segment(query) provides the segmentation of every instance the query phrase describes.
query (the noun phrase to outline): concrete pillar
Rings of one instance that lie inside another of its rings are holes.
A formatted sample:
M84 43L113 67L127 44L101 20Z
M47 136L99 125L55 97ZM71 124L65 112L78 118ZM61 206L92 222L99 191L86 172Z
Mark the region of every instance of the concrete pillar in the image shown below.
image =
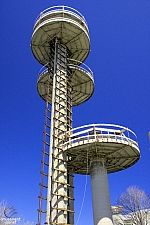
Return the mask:
M105 159L93 159L91 163L90 172L91 177L92 195L93 211L94 221L94 225L109 225L113 224L112 221L112 215L110 201L110 197L108 183L107 170L105 166Z

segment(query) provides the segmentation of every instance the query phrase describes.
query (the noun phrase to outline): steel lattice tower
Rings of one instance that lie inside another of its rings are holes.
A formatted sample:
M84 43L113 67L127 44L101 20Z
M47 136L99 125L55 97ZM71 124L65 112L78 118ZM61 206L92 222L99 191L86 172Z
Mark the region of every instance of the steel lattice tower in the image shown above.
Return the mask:
M88 56L90 49L90 42L88 26L83 16L73 8L65 6L56 6L47 9L39 14L34 26L31 43L32 52L35 57L43 66L39 73L37 84L37 89L40 96L46 103L45 111L44 134L43 140L41 176L38 216L38 224L43 223L42 214L46 213L46 223L49 225L55 224L62 225L74 225L74 187L73 174L90 174L91 178L92 190L94 225L107 224L112 224L112 215L110 201L107 173L110 173L125 169L136 163L140 156L140 152L135 134L127 128L112 124L97 124L87 125L72 129L72 106L78 105L89 99L93 93L94 89L94 80L92 72L83 62Z

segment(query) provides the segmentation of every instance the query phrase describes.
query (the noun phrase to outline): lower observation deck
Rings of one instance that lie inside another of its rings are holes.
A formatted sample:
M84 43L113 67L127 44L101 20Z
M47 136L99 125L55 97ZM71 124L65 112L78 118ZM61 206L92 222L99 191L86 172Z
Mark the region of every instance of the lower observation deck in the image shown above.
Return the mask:
M136 135L129 129L121 126L108 124L94 124L90 125L87 125L73 129L70 132L71 135L67 134L66 139L70 141L65 142L63 147L66 152L68 156L68 166L73 169L74 173L81 174L89 174L90 172L89 168L90 162L94 159L105 159L105 164L108 173L116 172L127 168L131 166L137 162L140 156L140 153L137 141Z
M68 67L68 71L65 72L69 74L68 76L70 84L72 88L72 106L75 106L80 104L88 100L92 95L94 91L94 81L93 74L89 67L88 67L83 63L80 62L76 60L69 59ZM43 67L42 66L42 71L39 72L39 75L37 85L37 89L39 94L45 101L48 100L48 101L51 105L52 101L53 79L53 71L49 69L45 68L47 66ZM47 97L47 89L49 77L49 75L52 77L51 82L49 85L49 97ZM80 66L77 64L81 64ZM64 71L59 71L62 72Z

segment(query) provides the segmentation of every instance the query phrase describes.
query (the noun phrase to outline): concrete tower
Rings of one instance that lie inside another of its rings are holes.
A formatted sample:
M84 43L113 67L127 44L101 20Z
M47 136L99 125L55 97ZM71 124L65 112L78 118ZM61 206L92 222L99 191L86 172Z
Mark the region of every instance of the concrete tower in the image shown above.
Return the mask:
M84 102L90 98L94 90L94 79L91 70L83 63L90 51L90 43L88 27L84 17L77 11L69 7L63 6L59 6L49 8L40 13L35 23L31 42L31 46L33 54L38 61L43 65L38 77L37 88L39 94L46 103L45 111L44 134L43 140L41 176L38 216L38 224L43 223L42 214L46 214L46 222L50 225L54 224L63 225L74 225L74 197L73 174L90 174L91 180L93 205L94 225L107 224L112 224L112 218L107 173L110 173L125 169L136 163L140 156L136 135L130 130L124 127L112 124L97 124L87 125L72 129L72 106L78 105Z

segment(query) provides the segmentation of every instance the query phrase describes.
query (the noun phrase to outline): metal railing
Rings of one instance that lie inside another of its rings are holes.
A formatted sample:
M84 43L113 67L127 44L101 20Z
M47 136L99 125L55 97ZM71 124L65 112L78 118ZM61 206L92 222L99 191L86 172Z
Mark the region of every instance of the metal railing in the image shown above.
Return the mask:
M38 81L42 75L43 76L45 73L49 72L48 71L49 63L48 63L43 66L42 67L39 72L38 75Z
M64 6L52 6L54 7L50 7L41 12L37 17L35 21L34 27L35 27L39 20L46 16L47 15L61 12L68 13L74 16L83 22L84 22L88 30L88 26L86 21L83 15L79 12L73 8L72 7ZM65 19L65 14L64 17Z
M138 150L139 150L138 144L137 137L134 132L127 128L122 126L111 124L89 124L91 125L86 125L79 127L73 129L67 132L65 138L64 146L64 150L68 149L74 146L79 145L85 144L97 141L102 142L114 142L127 144L132 145Z
M87 65L80 61L72 59L69 58L68 61L68 65L71 70L72 66L74 68L76 68L83 71L89 75L93 80L94 78L92 70L87 66Z
M77 60L72 59L68 59L68 66L71 70L72 67L73 69L77 68L77 69L82 71L89 75L93 80L94 78L93 73L89 67L85 64ZM38 74L38 80L46 73L48 72L48 67L49 67L49 63L48 63L44 65L40 70ZM50 69L51 69L53 68L49 68Z

